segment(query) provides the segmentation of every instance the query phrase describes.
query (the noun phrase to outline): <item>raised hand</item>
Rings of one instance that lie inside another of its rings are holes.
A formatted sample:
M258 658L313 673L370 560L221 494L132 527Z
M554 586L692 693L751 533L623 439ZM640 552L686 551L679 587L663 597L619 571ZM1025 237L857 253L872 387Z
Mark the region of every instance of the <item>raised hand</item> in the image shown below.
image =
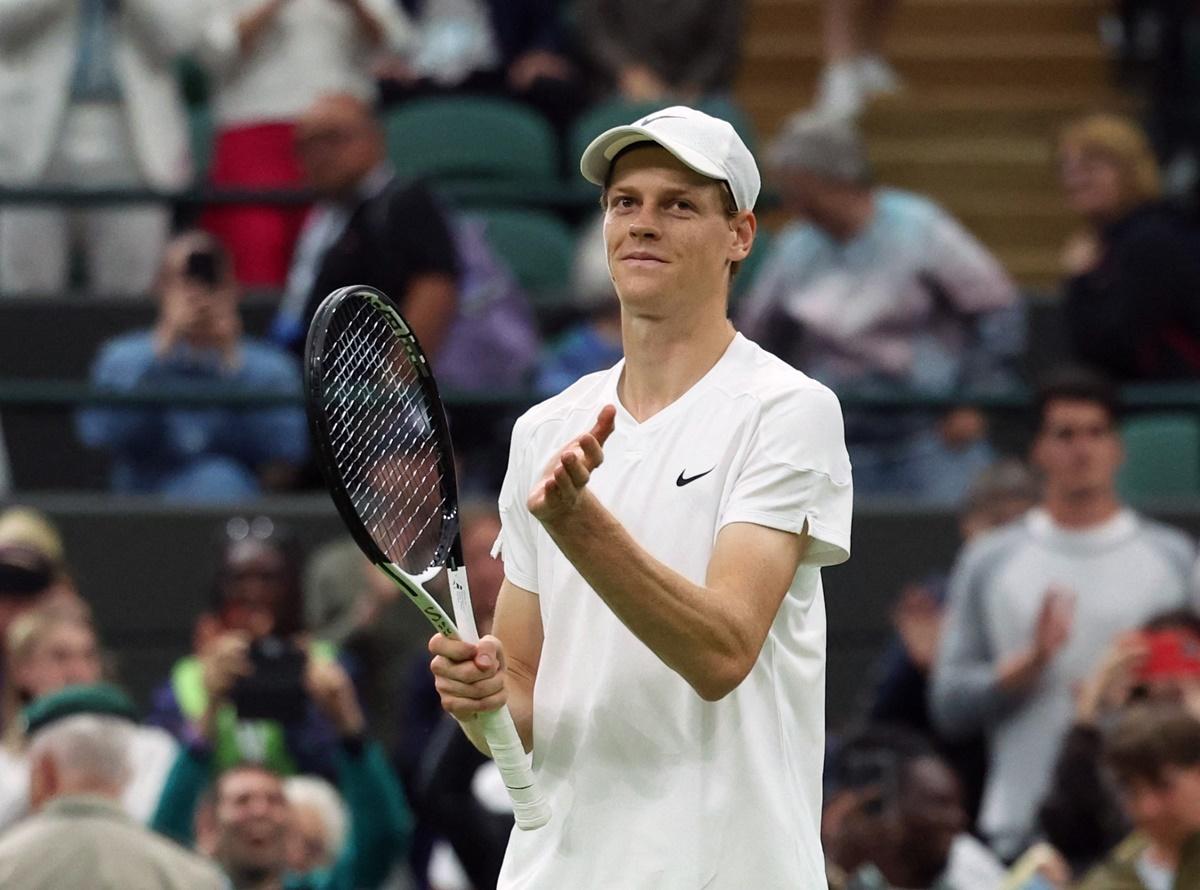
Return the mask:
M562 450L548 465L542 478L534 487L527 500L527 508L543 524L552 523L575 509L581 500L591 475L603 462L603 447L614 428L616 411L614 406L608 405L602 408L592 429L567 443Z

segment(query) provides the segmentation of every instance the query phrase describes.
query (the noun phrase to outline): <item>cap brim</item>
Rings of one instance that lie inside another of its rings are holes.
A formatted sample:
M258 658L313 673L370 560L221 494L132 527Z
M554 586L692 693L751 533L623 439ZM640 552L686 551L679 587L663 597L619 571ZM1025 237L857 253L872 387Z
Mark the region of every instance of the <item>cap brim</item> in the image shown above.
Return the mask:
M710 160L692 149L675 143L642 127L628 125L614 128L603 133L591 142L581 156L580 170L586 180L600 186L605 185L613 159L625 148L640 143L654 143L664 148L689 168L706 177L726 182L727 174Z

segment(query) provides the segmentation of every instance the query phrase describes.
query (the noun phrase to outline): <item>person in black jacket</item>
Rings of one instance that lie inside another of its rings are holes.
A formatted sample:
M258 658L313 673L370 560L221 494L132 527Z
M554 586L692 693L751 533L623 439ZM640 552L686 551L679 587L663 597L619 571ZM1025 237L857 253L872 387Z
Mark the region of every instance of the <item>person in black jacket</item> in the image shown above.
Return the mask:
M1059 141L1060 172L1069 206L1086 219L1089 228L1069 241L1064 251L1066 327L1077 358L1121 382L1200 378L1200 227L1179 211L1161 202L1160 172L1144 133L1131 122L1111 115L1093 115L1067 126Z
M384 135L368 104L353 96L339 94L322 97L297 121L297 148L308 182L320 199L302 232L295 251L283 300L272 330L272 339L299 352L303 350L305 332L320 300L339 287L355 284L375 286L396 300L427 353L435 360L456 312L458 260L449 222L429 190L422 183L401 180L387 163Z

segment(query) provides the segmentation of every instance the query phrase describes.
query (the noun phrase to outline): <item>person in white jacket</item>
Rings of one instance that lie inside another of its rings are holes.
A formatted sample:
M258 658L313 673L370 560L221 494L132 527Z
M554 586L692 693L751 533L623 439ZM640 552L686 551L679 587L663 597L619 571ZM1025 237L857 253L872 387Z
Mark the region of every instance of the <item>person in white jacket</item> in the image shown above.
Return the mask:
M0 0L0 186L13 188L39 186L71 188L148 188L170 192L188 184L191 174L187 122L174 68L177 57L191 47L197 34L194 3L175 0ZM91 292L110 294L140 294L149 290L169 227L169 208L159 203L145 205L0 207L0 292L54 294L66 287L72 247L82 249Z

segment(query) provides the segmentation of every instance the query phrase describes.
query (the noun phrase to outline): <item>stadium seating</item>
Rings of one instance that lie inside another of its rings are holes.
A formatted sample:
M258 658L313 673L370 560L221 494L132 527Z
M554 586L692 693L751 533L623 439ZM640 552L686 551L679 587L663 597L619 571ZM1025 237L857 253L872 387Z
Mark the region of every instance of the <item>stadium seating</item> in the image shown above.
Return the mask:
M570 229L556 217L543 211L515 208L496 208L476 211L487 222L487 239L509 265L538 308L546 308L563 303L569 283L571 263L575 248L575 238Z
M552 127L535 112L514 102L486 97L457 97L419 100L404 104L386 116L385 125L390 159L400 173L441 178L501 177L516 179L545 180L558 179L557 144Z
M1133 501L1155 498L1193 497L1200 494L1200 420L1193 414L1171 413L1155 413L1132 417L1123 424L1123 436L1126 452L1126 461L1119 478L1119 485L1123 495Z

